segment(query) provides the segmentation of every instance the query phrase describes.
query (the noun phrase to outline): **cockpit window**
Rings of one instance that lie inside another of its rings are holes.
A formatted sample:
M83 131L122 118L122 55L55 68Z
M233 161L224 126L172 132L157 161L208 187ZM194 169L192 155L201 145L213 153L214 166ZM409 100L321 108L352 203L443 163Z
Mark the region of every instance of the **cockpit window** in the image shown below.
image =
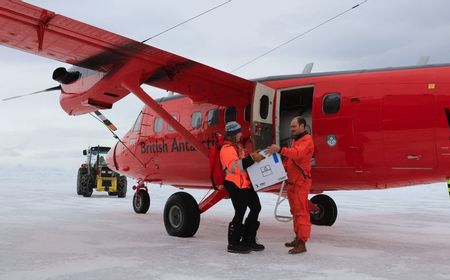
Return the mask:
M140 129L140 127L142 119L142 111L141 111L138 116L132 128L133 133L134 132L138 132Z

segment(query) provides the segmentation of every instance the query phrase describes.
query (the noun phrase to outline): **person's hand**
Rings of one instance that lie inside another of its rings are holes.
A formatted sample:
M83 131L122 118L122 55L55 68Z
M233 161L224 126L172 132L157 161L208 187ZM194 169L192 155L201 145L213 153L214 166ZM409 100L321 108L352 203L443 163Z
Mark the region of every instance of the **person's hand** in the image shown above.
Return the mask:
M268 147L267 148L266 152L270 155L271 155L280 151L280 147L278 145L274 144L273 144Z
M265 158L263 155L257 152L254 152L250 154L252 158L255 162L259 162Z

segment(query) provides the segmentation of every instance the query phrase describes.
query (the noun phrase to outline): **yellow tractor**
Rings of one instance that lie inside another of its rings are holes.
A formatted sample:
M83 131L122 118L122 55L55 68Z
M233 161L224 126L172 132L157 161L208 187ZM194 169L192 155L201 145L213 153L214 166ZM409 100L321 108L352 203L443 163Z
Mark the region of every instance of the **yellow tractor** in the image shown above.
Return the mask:
M82 164L78 171L77 182L77 194L86 197L90 197L95 189L99 192L107 191L110 196L114 196L116 195L121 198L126 197L127 187L127 178L108 168L105 159L106 155L110 149L110 147L97 146L95 147L91 147L83 151L83 155L86 156L86 162Z

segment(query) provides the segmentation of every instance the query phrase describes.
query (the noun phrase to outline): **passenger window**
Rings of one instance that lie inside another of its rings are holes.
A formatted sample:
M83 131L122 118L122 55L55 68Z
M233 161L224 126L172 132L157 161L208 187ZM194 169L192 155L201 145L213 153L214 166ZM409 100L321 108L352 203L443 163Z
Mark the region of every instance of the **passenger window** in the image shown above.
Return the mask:
M244 115L244 119L246 122L250 122L251 112L251 108L249 103L245 108Z
M269 97L267 95L263 95L260 99L260 116L262 119L266 119L268 117L269 111Z
M326 114L333 114L337 113L340 109L341 100L340 93L332 93L325 95L323 99L323 112Z
M213 126L217 124L219 120L219 113L218 109L213 109L208 111L208 124L209 126Z
M158 133L162 131L163 125L163 121L160 117L156 117L158 118L155 118L154 123L154 129L155 133Z
M197 129L201 127L202 121L202 116L201 112L194 112L192 115L192 128Z
M236 108L234 107L228 107L225 112L225 123L227 123L231 121L236 121Z

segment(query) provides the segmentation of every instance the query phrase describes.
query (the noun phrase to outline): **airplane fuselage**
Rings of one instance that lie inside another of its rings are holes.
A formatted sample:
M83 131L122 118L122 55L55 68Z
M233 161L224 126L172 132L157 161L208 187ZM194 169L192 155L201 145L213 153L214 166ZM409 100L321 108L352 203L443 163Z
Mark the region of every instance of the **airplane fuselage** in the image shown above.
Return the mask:
M265 110L259 95L246 103L230 101L229 107L209 104L195 104L188 97L176 96L160 99L159 103L209 149L213 145L215 132L223 133L225 122L236 119L243 127L244 146L249 150L262 149L271 143L286 144L286 126L294 115L304 115L309 122L311 131L316 147L313 166L313 192L344 189L348 190L386 188L443 181L450 176L450 110L450 66L434 66L420 67L270 77L256 81L274 90L272 95L268 92L268 112L260 112ZM141 164L120 142L112 151L111 162L119 172L147 181L184 187L210 187L208 161L187 141L172 129L146 105L139 116L135 126L123 138L128 147L145 165ZM265 113L270 119L268 124L255 121L255 116ZM257 129L262 124L262 131Z

